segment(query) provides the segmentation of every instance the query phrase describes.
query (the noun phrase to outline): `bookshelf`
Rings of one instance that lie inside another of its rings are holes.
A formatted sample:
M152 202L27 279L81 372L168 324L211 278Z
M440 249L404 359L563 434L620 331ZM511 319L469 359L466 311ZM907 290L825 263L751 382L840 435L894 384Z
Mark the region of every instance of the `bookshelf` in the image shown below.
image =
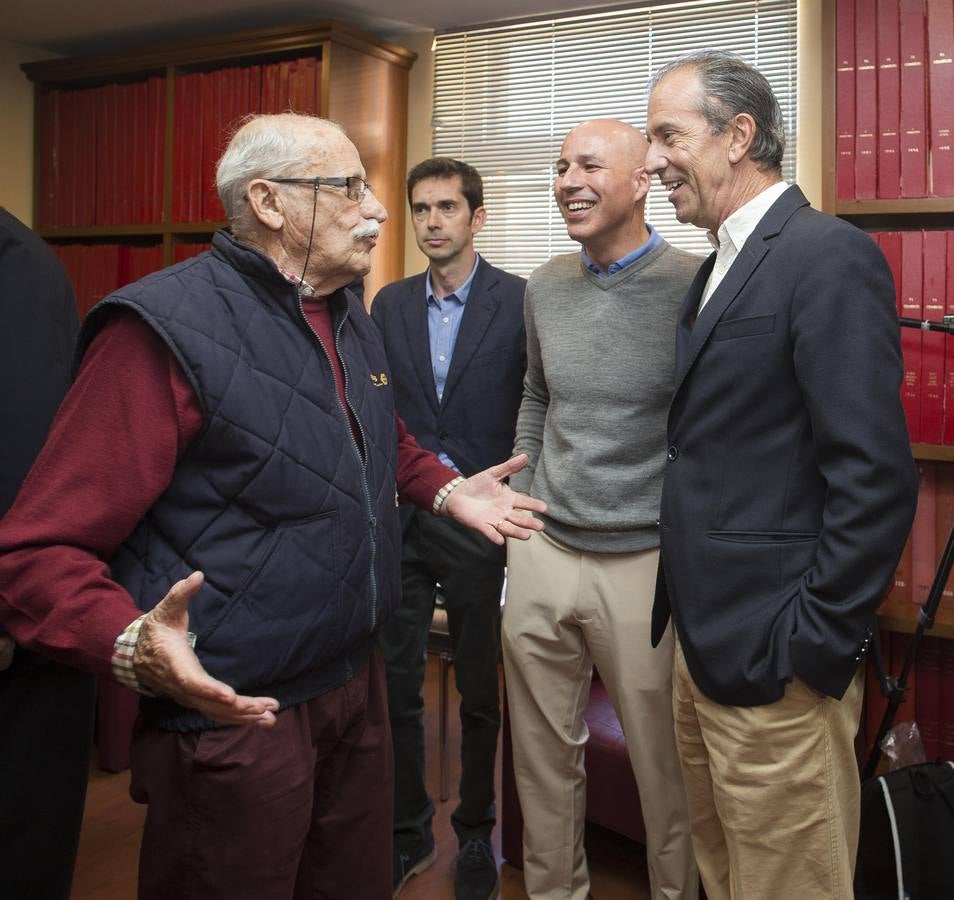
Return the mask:
M929 320L954 312L954 126L954 8L949 0L822 0L822 120L823 208L870 233L879 244L895 276L899 314ZM898 675L954 518L954 337L907 328L901 330L905 372L902 396L920 481L918 513L893 583L878 611L887 671ZM934 626L921 644L906 696L894 722L917 720L928 757L954 758L954 578L945 590ZM869 741L875 738L885 704L869 659L863 729Z
M81 311L97 300L104 285L115 279L110 290L123 284L125 251L153 249L153 261L166 266L204 247L224 222L212 182L213 166L234 124L248 113L290 110L320 114L341 124L357 146L378 199L393 213L404 209L408 74L417 54L336 22L320 22L296 27L281 27L136 48L89 58L53 59L21 66L35 86L35 168L34 201L38 232L62 255L69 247L90 247L84 269L116 270L115 276L84 283ZM388 222L375 251L373 268L366 280L366 296L403 275L404 228Z

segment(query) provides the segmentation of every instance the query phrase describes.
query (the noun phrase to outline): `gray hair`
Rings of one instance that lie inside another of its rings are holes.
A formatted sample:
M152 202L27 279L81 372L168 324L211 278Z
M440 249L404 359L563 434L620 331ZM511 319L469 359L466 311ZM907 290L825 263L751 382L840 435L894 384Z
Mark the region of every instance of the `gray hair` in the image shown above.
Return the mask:
M735 54L724 51L707 50L687 54L660 68L653 76L647 92L651 93L664 77L679 69L690 66L698 73L703 95L698 111L706 120L714 134L723 134L734 116L744 112L751 115L756 125L756 133L748 155L762 170L780 173L785 147L785 127L780 107L769 83L763 74Z
M257 178L293 177L315 150L315 130L306 126L323 125L343 132L342 127L327 119L291 113L274 115L257 115L246 118L232 137L217 165L216 174L216 187L228 220L235 235L247 233L252 224L246 193L249 182Z

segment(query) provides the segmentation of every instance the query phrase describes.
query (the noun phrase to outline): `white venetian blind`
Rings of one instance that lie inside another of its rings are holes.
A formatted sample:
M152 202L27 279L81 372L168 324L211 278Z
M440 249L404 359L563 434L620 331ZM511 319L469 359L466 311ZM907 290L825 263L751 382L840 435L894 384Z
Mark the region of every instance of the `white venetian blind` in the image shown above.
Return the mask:
M628 8L439 34L436 38L432 152L465 160L483 174L488 223L476 244L492 264L524 276L554 254L578 249L579 245L569 239L551 193L553 167L566 132L585 118L615 117L644 128L647 84L656 68L687 52L710 48L731 50L759 68L770 81L785 116L787 146L782 176L793 181L795 169L796 61L796 0L692 0ZM710 252L704 232L678 223L656 179L647 203L646 219L671 243L699 253Z

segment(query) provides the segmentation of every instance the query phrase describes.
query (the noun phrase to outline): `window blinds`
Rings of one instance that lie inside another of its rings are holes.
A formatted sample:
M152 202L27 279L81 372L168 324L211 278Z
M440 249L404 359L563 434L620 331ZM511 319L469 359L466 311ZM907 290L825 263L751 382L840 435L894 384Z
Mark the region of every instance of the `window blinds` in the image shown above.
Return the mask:
M569 239L551 193L554 165L565 133L582 120L597 117L616 117L643 129L646 115L646 86L655 69L685 53L706 48L728 49L758 67L772 84L785 116L787 146L782 176L791 182L795 171L796 76L796 1L790 0L695 0L612 10L439 34L436 38L433 119L433 153L463 159L483 174L488 223L477 239L477 248L493 264L524 276L554 254L579 249L579 245ZM705 234L694 226L678 224L656 178L647 201L646 219L672 243L701 254L710 252Z

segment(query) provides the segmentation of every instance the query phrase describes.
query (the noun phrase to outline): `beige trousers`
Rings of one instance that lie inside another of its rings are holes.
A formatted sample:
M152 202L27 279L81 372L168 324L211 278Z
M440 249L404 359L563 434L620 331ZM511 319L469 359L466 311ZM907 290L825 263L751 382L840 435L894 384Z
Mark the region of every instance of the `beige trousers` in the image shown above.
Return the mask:
M695 686L677 641L674 664L673 701L677 737L689 801L694 846L708 900L850 900L859 826L859 779L853 744L860 718L863 682L859 671L841 701L821 695L797 678L790 682L781 700L761 707L728 707L709 700Z
M502 640L516 779L524 820L524 875L527 892L533 900L585 900L590 886L583 844L585 805L584 749L588 734L583 715L587 703L593 664L597 665L622 725L638 786L647 834L647 851L652 897L656 900L696 900L699 880L692 854L685 794L674 742L671 693L672 645L671 632L656 650L650 645L650 617L659 551L624 554L600 554L576 551L538 532L528 542L508 541L508 586L502 624Z

